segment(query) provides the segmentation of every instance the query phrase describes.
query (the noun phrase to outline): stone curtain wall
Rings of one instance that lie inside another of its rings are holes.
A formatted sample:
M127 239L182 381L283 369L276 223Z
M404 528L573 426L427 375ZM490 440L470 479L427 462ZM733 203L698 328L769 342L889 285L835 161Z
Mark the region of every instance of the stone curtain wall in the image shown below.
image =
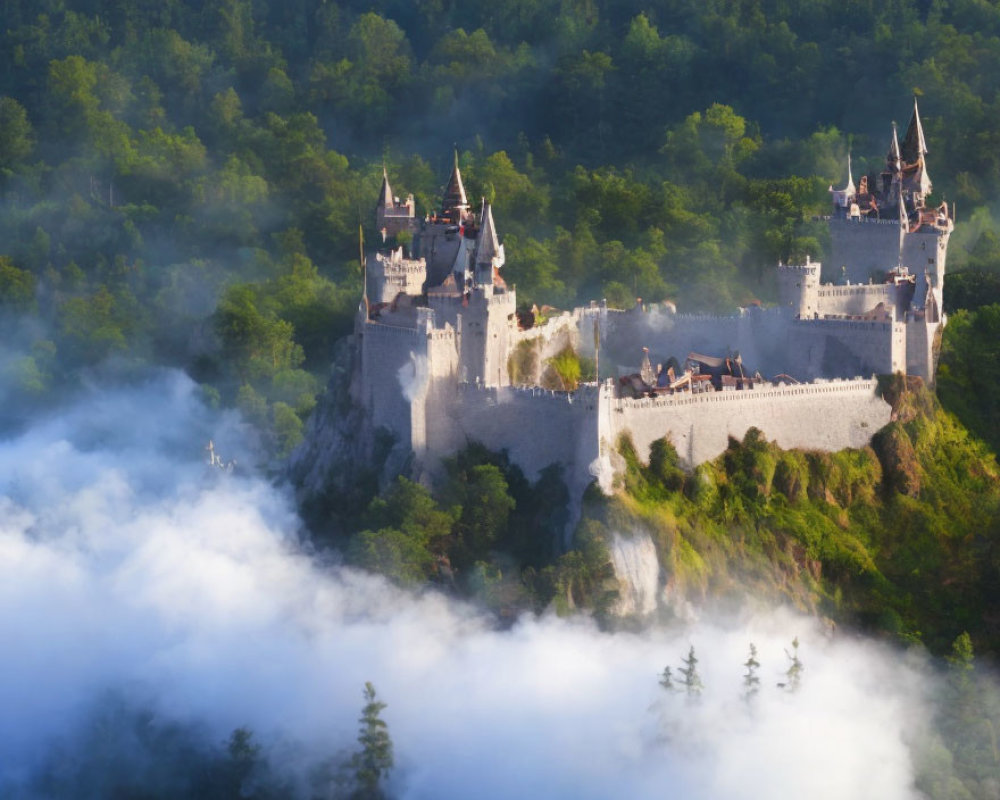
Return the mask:
M614 443L623 432L630 435L641 458L647 459L651 442L666 435L674 443L683 464L689 468L716 457L726 449L730 435L741 440L750 427L756 427L782 447L834 451L848 447L862 447L868 444L873 434L889 422L891 409L876 393L877 381L870 380L838 380L807 385L773 386L746 391L685 394L645 399L609 399L609 428L603 436Z

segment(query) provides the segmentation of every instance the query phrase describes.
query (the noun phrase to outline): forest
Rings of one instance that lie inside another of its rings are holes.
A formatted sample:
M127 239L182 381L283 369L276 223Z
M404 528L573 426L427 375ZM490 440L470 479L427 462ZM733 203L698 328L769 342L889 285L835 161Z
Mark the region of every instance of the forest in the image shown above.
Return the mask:
M823 253L827 186L844 181L849 150L857 172L881 168L893 118L908 114L911 94L920 96L937 196L955 204L960 222L950 253L956 323L947 343L942 394L980 436L995 442L989 377L976 368L991 345L971 332L989 328L999 249L991 207L1000 177L993 84L1000 14L984 3L694 3L500 2L486 11L444 3L355 5L323 2L6 2L0 9L6 43L0 55L0 297L8 324L9 424L17 425L17 408L38 406L102 364L125 370L149 362L179 366L201 382L210 401L238 407L259 426L269 451L279 458L294 448L323 381L333 342L349 331L358 293L357 227L370 227L383 163L398 190L415 193L419 215L433 210L456 146L471 196L490 197L511 258L506 272L524 301L564 307L600 296L622 305L637 296L673 299L686 308L718 310L775 298L770 269L777 260Z
M863 451L821 455L781 451L751 432L716 461L685 475L668 441L657 446L648 465L620 441L629 468L623 491L612 500L589 497L571 548L558 546L567 500L558 473L531 484L503 455L472 448L457 457L434 492L402 477L380 494L371 483L305 512L319 546L334 544L349 560L411 588L429 585L479 602L505 624L522 613L584 610L614 627L607 611L616 594L603 535L628 524L650 532L660 557L693 598L725 598L747 588L906 646L919 646L971 670L972 652L988 660L1000 655L1000 493L996 455L1000 445L1000 102L1000 8L984 0L822 0L802 4L783 0L497 0L488 4L340 0L1 0L0 5L0 431L11 434L88 383L137 378L152 364L180 368L194 379L209 406L238 409L255 428L262 465L276 475L300 441L339 343L351 330L360 294L358 229L375 242L374 207L384 166L397 193L414 193L418 216L434 210L456 149L470 197L490 199L507 253L505 275L524 303L566 308L601 296L622 307L640 296L695 310L723 311L776 298L771 269L777 261L825 255L829 186L845 183L848 152L857 177L883 166L894 119L903 125L917 96L927 135L934 197L956 208L945 300L948 313L936 391L896 378L883 381L897 418ZM955 797L987 797L992 789L985 743L956 754ZM969 681L957 680L966 715L976 706ZM247 741L233 741L233 760L252 752Z

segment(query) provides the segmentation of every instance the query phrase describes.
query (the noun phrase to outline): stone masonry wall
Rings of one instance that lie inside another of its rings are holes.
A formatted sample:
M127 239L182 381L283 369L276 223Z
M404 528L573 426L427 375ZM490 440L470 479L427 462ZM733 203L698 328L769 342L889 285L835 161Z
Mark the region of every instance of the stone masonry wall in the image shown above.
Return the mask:
M895 220L867 220L863 221L832 219L828 221L831 238L831 257L827 262L828 273L824 279L836 281L841 279L842 268L846 266L846 277L853 282L866 283L872 274L879 275L896 266L899 259L899 223ZM950 234L930 228L923 228L904 236L902 262L917 278L917 287L913 303L923 307L927 288L924 273L929 271L942 284L945 271L946 245Z
M647 399L609 399L609 423L601 436L615 442L621 433L629 433L641 458L647 459L651 442L667 435L675 446L683 463L689 468L716 457L726 449L730 435L741 440L750 427L756 427L781 447L834 451L848 447L861 447L868 444L872 435L890 421L891 407L876 394L877 381L871 380L839 380L807 385L774 385L747 391L683 394Z
M843 377L889 374L905 369L906 340L904 324L884 321L840 319L792 321L788 334L795 342L795 347L789 349L788 373L801 381L822 377L836 376Z

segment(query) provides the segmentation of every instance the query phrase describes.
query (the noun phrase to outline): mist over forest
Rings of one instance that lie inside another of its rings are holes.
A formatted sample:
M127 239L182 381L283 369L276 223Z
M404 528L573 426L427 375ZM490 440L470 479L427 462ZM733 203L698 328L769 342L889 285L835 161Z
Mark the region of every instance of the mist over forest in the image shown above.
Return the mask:
M1000 695L993 670L1000 647L1000 413L1000 133L1000 11L988 2L605 2L601 0L496 0L490 3L300 0L6 0L0 7L0 439L0 797L653 797L669 792L696 798L994 798L1000 794ZM565 545L566 489L553 472L532 483L503 456L471 448L452 463L441 487L366 474L303 507L286 470L326 387L335 392L360 295L359 236L377 242L373 211L385 167L397 195L414 194L419 217L436 209L456 150L470 198L490 200L508 259L503 273L523 304L566 308L598 298L626 308L638 297L716 313L777 299L772 266L828 252L829 187L846 183L849 152L856 177L883 169L894 120L903 125L918 98L937 203L955 206L937 387L886 383L895 419L865 450L823 455L786 452L752 437L689 476L667 450L643 464L632 452L620 495L588 502L572 541ZM633 529L669 556L677 603L659 619L621 619L612 562ZM372 784L361 766L365 713L387 723L395 764ZM681 674L696 651L702 689ZM209 440L225 467L205 466ZM385 709L361 693L370 681Z

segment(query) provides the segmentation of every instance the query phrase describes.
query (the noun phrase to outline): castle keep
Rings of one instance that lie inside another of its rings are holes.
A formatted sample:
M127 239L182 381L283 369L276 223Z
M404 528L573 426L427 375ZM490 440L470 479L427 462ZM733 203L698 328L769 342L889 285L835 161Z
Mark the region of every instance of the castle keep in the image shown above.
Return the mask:
M574 496L595 479L608 492L621 462L614 449L621 434L629 434L642 458L654 440L668 436L688 468L715 457L753 425L781 446L829 450L863 446L890 418L890 407L878 396L875 375L902 372L933 382L947 246L953 223L946 207L926 208L931 185L926 165L927 149L916 105L901 145L894 129L884 171L854 180L849 165L846 187L831 191L832 283L823 283L818 262L777 266L780 302L776 307L741 309L729 316L679 315L670 304L642 305L621 312L596 302L538 323L517 313L516 292L501 276L506 257L489 203L473 208L466 195L457 156L438 211L418 219L412 195L403 200L394 195L385 172L375 214L383 246L367 257L365 288L355 327L356 363L350 394L366 430L390 432L399 466L409 457L414 474L434 473L442 460L473 441L504 451L531 476L552 463L559 464ZM541 372L566 347L598 362L597 379L560 390L542 387Z

